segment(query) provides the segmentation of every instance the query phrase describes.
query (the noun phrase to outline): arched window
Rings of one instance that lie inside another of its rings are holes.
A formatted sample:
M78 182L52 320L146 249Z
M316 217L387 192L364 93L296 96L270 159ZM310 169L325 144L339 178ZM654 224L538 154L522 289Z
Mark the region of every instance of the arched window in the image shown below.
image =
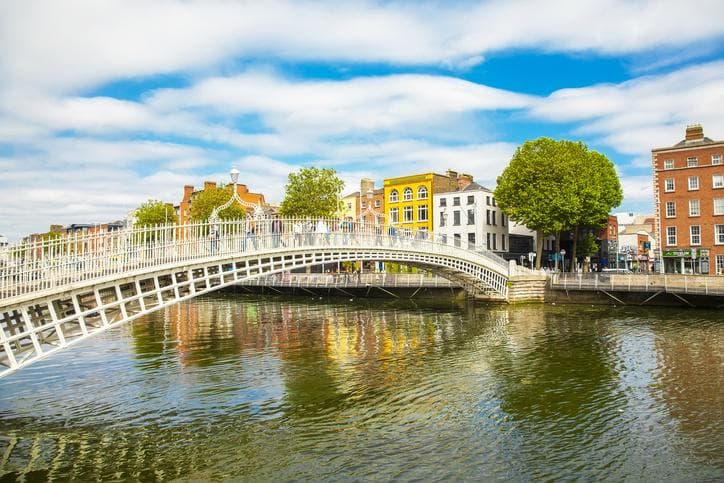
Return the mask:
M424 186L420 186L418 189L417 195L418 199L427 199L428 195L428 191L426 187Z
M389 201L394 203L398 201L398 191L395 189L394 189L390 192L389 197Z
M403 194L403 201L409 201L413 199L413 194L412 189L408 187L409 188L405 188Z

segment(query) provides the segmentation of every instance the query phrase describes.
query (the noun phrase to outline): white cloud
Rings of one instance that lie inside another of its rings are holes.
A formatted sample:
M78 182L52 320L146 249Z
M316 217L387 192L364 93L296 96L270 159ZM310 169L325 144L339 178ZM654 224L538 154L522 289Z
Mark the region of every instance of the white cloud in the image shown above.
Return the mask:
M532 97L486 86L451 77L424 75L393 75L378 77L364 77L341 81L292 81L268 74L251 72L231 77L207 79L189 88L159 90L148 99L149 105L162 112L173 112L179 109L209 109L231 115L255 113L261 115L266 125L280 131L333 134L360 130L375 131L447 120L447 116L478 110L517 109L530 105L533 101Z
M470 66L491 52L519 48L571 52L627 53L715 40L724 34L724 26L719 20L724 12L721 1L706 0L684 3L674 0L642 1L604 0L593 2L562 0L553 7L548 3L532 0L447 3L351 1L341 8L338 2L275 0L260 2L235 2L219 0L163 0L151 2L140 0L41 0L32 2L3 2L0 8L0 66L4 82L13 85L31 84L49 89L77 89L97 85L108 80L194 70L222 64L231 58L255 58L274 57L282 59Z
M592 136L621 153L644 157L655 147L670 146L683 138L685 125L697 122L702 123L707 131L714 133L724 133L724 120L721 115L721 107L724 103L724 62L719 61L678 70L664 75L648 76L617 84L607 84L575 89L563 89L553 93L533 108L530 114L535 117L557 122L575 122L579 124L577 133Z

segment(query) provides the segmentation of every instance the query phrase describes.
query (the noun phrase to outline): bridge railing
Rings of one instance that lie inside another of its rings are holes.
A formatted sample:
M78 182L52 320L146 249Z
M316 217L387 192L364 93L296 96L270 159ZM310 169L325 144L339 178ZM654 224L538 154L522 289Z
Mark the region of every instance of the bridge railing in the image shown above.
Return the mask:
M389 248L404 251L416 250L428 253L449 255L478 264L483 264L500 273L507 273L508 265L504 259L478 247L457 247L428 237L426 230L413 231L338 219L282 218L269 218L260 220L251 219L222 221L212 225L208 223L139 227L110 231L87 231L8 246L0 258L0 300L113 275L117 276L163 265L208 258L296 249L331 247Z
M637 292L647 292L658 291L687 294L712 295L724 295L724 277L696 275L662 274L626 274L601 272L599 273L556 273L551 276L551 287L555 289L572 290L603 290Z

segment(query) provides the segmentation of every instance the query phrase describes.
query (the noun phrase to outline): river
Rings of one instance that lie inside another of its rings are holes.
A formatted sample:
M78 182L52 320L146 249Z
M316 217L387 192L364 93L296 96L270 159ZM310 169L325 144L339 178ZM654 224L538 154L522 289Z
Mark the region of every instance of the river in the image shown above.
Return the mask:
M219 294L179 304L98 336L0 379L0 480L52 480L368 480L538 480L547 479L696 481L724 479L724 323L721 312L658 308L566 306L487 306L440 301L434 304L395 301L259 297Z

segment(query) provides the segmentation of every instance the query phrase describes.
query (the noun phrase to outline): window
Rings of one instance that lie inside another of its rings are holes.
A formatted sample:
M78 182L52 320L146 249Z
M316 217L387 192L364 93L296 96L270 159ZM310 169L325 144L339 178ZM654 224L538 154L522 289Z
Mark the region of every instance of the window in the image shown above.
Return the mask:
M460 198L458 197L454 197L453 200L453 206L460 206Z
M461 235L459 234L454 234L454 246L459 247L461 246Z
M422 205L418 206L418 221L428 221L428 206L426 205Z
M474 210L470 209L468 209L467 212L467 224L470 225L474 225L475 221Z
M467 198L467 204L469 205L473 205L475 202L474 195L469 195Z
M714 165L718 165L722 164L722 156L721 154L711 155L711 164Z
M404 222L412 222L413 220L413 207L411 206L405 206L403 209L403 218Z
M676 246L676 227L668 227L666 228L667 240L667 246Z
M672 218L676 217L676 205L674 201L667 201L666 204L666 218Z
M720 275L724 275L724 255L717 255L716 258L716 271L715 273Z
M366 207L366 202L362 201L361 204L361 209L365 209ZM351 207L352 206L348 207L351 208Z
M713 178L713 188L724 188L724 175L714 175Z
M455 226L459 226L460 224L460 211L455 210L453 214L454 216L453 225Z
M447 205L447 199L445 198L440 198L439 202L439 206L442 207L446 207Z
M405 188L403 192L403 201L409 201L413 199L413 194L412 189L408 187L409 188Z
M398 208L391 208L389 211L390 222L393 223L398 223L399 221L399 215Z
M698 225L691 225L690 228L690 244L693 245L701 245L701 235L700 226Z
M492 211L492 225L496 226L497 225L496 220L496 211Z
M501 236L501 249L504 251L506 251L506 236L507 235L503 234Z
M666 179L665 182L665 192L671 192L675 191L675 186L674 179Z
M494 196L492 199L492 206L495 206L493 207L497 206L496 203Z
M504 213L501 213L501 226L505 227L506 225L506 217ZM504 247L503 250L505 249Z
M476 244L475 233L468 233L468 249L474 249Z
M490 216L491 210L487 209L489 210L486 210L486 224L488 225L492 224L490 222Z
M674 167L674 160L672 159L667 159L669 160L664 160L664 169L666 170L673 169Z
M374 199L374 207L377 208L381 207L381 201L380 199L376 199L375 201Z
M689 216L692 217L696 217L700 216L700 202L697 198L697 200L690 200L689 203Z
M698 190L699 188L699 177L697 176L691 176L689 177L688 178L688 188L690 191L693 190Z
M442 227L446 226L446 215L444 212L440 212L440 227Z
M694 157L688 157L687 160L687 167L694 167L698 166L698 158Z
M490 196L486 196L486 205L489 206L491 205L491 198Z
M715 243L716 245L720 245L724 244L724 225L720 224L716 225L715 226Z
M390 192L389 197L389 201L395 203L393 202L398 202L398 191L395 189L394 189Z
M424 186L420 186L417 193L418 199L427 199L428 197L428 191L426 187Z
M492 234L488 233L486 235L486 249L490 250L491 244L491 235Z
M493 233L492 236L492 248L493 250L497 250L497 237L496 233Z
M724 198L716 198L718 199L714 199L714 215L724 215Z

